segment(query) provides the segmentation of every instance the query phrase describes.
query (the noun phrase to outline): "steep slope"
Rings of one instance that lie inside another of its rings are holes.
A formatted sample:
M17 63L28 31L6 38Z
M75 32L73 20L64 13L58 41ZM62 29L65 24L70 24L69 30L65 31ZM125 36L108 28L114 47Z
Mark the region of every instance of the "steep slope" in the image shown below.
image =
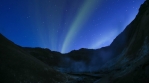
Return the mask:
M116 59L117 60L112 61L112 60L110 61L106 64L105 65L102 70L104 72L109 72L107 75L95 83L149 83L149 0L146 0L141 6L139 10L139 12L135 19L129 24L126 28L118 37L123 37L125 36L121 34L126 34L125 37L126 38L125 42L126 42L122 52L121 53ZM116 39L114 42L115 43ZM112 62L112 66L111 64Z
M63 82L65 83L68 79L66 75L59 72L51 68L50 67L39 60L35 58L29 54L20 47L16 45L12 42L8 40L0 34L0 83L33 83L48 83L53 82L51 83Z

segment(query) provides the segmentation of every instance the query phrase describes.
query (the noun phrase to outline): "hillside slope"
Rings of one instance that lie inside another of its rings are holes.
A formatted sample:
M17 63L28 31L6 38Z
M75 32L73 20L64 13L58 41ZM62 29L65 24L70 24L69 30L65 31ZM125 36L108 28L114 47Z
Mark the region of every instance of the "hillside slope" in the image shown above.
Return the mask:
M12 42L8 40L0 34L0 83L52 83L63 82L65 83L68 79L67 75L61 73L53 69L39 60L29 54L20 47L16 45Z
M125 40L126 43L123 50L119 56L115 58L117 60L115 61L110 61L106 64L104 66L102 70L104 72L109 71L109 73L104 77L95 83L149 83L149 0L146 0L141 6L139 10L139 12L135 19L131 22L121 34L127 34L125 38L127 38L127 40ZM120 36L123 38L123 36L119 35Z

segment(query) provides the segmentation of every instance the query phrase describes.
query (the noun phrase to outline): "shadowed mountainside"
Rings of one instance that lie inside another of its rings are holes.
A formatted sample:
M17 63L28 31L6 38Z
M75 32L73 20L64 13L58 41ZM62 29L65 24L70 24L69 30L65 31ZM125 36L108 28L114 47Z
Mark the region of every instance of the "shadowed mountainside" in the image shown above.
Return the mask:
M45 64L31 55L29 54L20 47L16 45L12 42L8 40L0 34L0 83L33 83L48 83L67 82L69 78L68 76L57 71Z
M101 71L105 72L109 72L105 76L95 83L149 83L149 0L146 0L141 6L139 10L139 12L135 19L129 24L126 28L119 36L121 36L121 34L127 33L126 36L126 43L122 51L118 57L117 57L112 60L108 62L102 67Z

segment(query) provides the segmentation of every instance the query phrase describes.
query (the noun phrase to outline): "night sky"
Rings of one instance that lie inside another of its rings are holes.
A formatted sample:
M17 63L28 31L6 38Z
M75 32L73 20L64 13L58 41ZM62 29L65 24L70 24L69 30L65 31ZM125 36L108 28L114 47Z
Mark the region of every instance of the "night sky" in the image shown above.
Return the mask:
M138 10L140 6L145 0L0 0L0 33L1 33L9 39L15 43L21 46L26 47L36 47L49 48L50 50L57 51L64 53L69 52L72 50L76 50L82 48L96 49L105 46L109 45L117 35L121 33L125 28L135 17L138 12Z

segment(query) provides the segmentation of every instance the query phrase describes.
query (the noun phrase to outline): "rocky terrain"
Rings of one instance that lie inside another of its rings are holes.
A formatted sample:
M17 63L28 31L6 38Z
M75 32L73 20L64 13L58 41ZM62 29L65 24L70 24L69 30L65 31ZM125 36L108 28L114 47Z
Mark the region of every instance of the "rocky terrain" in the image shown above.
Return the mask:
M69 53L63 54L48 49L38 48L22 47L17 45L10 41L1 34L0 35L0 83L149 83L149 0L146 0L141 6L137 15L135 19L128 25L124 31L117 36L111 44L110 46L105 47L98 49L89 49L83 48L79 50L74 50Z

